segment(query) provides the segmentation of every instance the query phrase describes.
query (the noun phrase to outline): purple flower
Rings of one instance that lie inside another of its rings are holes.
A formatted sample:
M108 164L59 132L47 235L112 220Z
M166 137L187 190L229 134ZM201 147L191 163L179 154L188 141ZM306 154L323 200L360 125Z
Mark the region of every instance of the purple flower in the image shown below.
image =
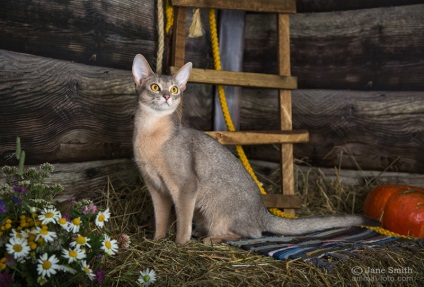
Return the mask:
M21 205L21 200L17 197L13 196L15 197L12 197L12 202L17 203L15 204Z
M106 273L106 271L102 270L98 270L94 271L94 272L96 276L97 283L102 284L104 281Z
M11 285L14 281L13 277L8 273L4 272L0 272L0 287L6 287Z
M5 213L7 212L5 204L6 203L2 200L0 200L0 213Z
M26 193L27 190L26 187L22 186L18 186L14 185L13 188L14 191L18 193Z
M95 205L91 203L90 205L84 206L83 210L82 211L83 214L95 214L97 213L97 209L96 205Z

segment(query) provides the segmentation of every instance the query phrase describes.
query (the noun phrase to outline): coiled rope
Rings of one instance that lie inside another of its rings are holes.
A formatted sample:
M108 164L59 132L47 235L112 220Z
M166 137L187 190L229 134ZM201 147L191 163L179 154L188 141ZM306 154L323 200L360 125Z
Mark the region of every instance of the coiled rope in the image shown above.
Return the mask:
M220 56L216 20L215 9L209 9L209 19L212 48L215 70L222 70ZM218 84L217 88L221 106L225 122L229 131L235 131L235 129L229 111L225 95L224 87ZM261 194L266 194L266 192L259 181L250 164L241 145L236 145L236 151L242 163L257 184ZM361 226L387 236L408 239L414 239L411 237L403 235L387 230L381 227L365 226ZM172 4L171 6L168 0L166 1L166 14L167 22L165 30L168 34L172 26L174 21ZM276 216L288 218L298 218L296 216L288 214L276 208L269 208L269 211Z

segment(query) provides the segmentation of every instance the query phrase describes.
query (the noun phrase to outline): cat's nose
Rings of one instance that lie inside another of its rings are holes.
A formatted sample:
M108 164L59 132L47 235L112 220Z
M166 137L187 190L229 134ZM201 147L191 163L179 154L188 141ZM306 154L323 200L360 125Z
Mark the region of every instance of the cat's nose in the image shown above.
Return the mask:
M163 96L166 101L168 101L170 97L170 95L168 94L164 94Z

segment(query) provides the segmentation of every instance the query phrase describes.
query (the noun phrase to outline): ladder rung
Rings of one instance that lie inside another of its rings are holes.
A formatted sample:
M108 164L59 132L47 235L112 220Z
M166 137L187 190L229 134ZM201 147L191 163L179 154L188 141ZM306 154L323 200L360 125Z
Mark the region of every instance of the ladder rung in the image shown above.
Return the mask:
M309 133L304 130L299 130L297 131L256 131L252 132L246 131L237 131L233 132L227 131L211 131L206 133L211 136L217 140L222 144L227 145L250 145L273 144L296 143L309 142Z
M172 4L175 6L191 7L200 8L212 8L228 10L238 10L259 12L278 13L286 13L291 14L296 13L296 4L295 0L247 0L216 0L212 1L208 0L172 0Z
M302 207L300 198L296 195L271 194L265 194L267 195L262 195L262 198L264 202L266 207L287 208L300 208Z
M283 89L292 90L297 89L297 77L269 74L226 71L221 71L206 69L192 69L189 80L190 82L201 83L205 83L219 85L227 85L249 87L257 87L277 89ZM170 66L171 74L175 74L178 70L178 67Z

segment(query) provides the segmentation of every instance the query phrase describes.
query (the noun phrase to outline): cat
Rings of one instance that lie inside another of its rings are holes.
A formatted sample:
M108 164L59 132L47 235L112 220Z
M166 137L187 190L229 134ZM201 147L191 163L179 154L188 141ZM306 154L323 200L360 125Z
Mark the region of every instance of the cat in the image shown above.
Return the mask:
M192 63L185 64L174 76L158 75L153 72L144 56L137 54L133 60L132 72L138 100L134 124L133 147L135 160L151 196L154 208L155 224L154 239L160 239L166 236L170 218L171 209L174 205L177 220L176 243L183 244L191 240L193 220L197 231L205 236L205 242L219 242L244 238L261 238L263 231L281 235L295 235L329 228L365 225L379 225L375 221L360 215L334 215L289 219L273 216L265 207L257 185L236 157L216 140L202 132L182 126L177 111L192 68Z

